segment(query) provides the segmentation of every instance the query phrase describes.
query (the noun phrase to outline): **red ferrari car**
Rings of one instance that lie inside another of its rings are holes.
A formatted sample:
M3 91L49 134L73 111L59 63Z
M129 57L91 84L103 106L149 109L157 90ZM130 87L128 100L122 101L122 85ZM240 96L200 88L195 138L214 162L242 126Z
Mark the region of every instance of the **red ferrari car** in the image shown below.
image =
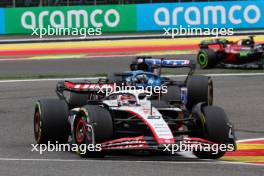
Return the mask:
M218 39L208 40L202 41L199 45L200 49L198 53L197 58L198 63L202 69L217 67L234 68L263 68L264 64L264 44L255 43L253 35L248 37L249 38L239 40L234 42L235 41L231 41L224 39Z

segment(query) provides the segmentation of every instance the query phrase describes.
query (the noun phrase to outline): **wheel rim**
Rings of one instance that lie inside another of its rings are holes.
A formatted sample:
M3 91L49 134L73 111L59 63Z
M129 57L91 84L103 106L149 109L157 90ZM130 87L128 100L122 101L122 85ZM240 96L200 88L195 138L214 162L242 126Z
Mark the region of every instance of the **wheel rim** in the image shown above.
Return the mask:
M202 66L207 66L208 60L207 62L206 55L204 53L200 53L198 59L199 64Z
M34 133L36 141L39 141L40 140L41 132L41 125L40 114L38 110L37 110L34 116Z
M85 137L86 137L86 133L85 122L84 123L83 119L80 119L77 123L75 131L75 136L76 142L77 144L81 144L84 143Z
M208 105L212 105L213 103L213 86L212 81L213 80L209 79L208 84Z

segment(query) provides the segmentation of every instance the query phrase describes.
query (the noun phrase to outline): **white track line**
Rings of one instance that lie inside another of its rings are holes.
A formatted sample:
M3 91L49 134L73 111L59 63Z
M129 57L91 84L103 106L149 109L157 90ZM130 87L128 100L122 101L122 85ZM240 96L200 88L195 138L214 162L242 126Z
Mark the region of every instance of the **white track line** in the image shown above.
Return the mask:
M264 76L264 73L219 73L219 74L217 73L215 74L203 74L207 76L218 77L233 76ZM182 77L187 75L176 75L178 76L172 75L167 75L165 76L172 77Z
M104 77L80 77L78 78L54 78L36 79L22 79L0 80L0 83L8 83L25 82L35 82L48 81L52 81L69 80L85 80L83 79L92 80L96 80L100 78L106 78ZM207 76L218 77L235 76L264 76L264 73L231 73L229 74L204 74ZM183 77L187 75L167 75L165 76L172 77Z
M253 138L249 139L244 139L238 140L235 142L247 142L260 140L264 140L264 138Z
M50 159L32 158L0 158L0 161L32 161L55 162L112 162L119 162L117 163L124 162L134 162L141 163L145 162L154 163L176 163L173 161L152 161L134 160L118 160L100 159L102 160L94 159L95 160L91 159ZM183 162L178 162L181 163L214 163L216 162L206 161L193 161L187 162L189 161L185 161Z

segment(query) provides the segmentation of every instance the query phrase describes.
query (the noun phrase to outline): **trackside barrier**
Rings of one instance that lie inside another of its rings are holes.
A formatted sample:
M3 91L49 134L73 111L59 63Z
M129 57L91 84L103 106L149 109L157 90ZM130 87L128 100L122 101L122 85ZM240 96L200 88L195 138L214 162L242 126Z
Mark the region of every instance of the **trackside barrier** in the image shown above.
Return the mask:
M45 7L21 8L5 8L0 9L0 34L32 34L32 28L46 28L50 26L54 28L101 28L102 32L131 32L154 31L160 31L164 28L178 28L182 27L187 28L224 28L247 29L257 28L264 29L264 0L260 0L256 1L253 0L249 1L239 1L203 2L173 3L166 3L118 5L79 6L67 6Z

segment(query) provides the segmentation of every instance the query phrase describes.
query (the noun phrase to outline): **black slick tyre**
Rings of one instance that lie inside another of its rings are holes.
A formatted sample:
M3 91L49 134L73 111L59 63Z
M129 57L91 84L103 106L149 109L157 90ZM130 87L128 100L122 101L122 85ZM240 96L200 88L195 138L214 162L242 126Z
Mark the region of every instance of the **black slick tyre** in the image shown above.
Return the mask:
M201 49L198 53L197 58L197 62L200 66L201 69L206 69L211 68L215 66L217 62L216 53L211 49Z
M49 142L54 143L58 141L60 143L65 143L67 142L70 131L70 126L68 122L68 113L69 115L67 103L65 101L57 99L44 99L37 101L37 102L35 106L34 119L34 133L35 139L38 144L48 143Z
M230 130L228 125L229 121L227 117L225 112L220 107L214 106L204 106L203 109L203 115L199 117L200 122L201 126L200 127L203 131L202 136L196 136L202 138L220 145L223 144L227 144L229 139L229 130ZM202 159L217 159L221 157L225 154L225 151L221 151L219 150L217 151L193 151L194 155Z
M87 140L93 135L87 134L92 132L87 129L87 125L93 126L94 143L93 145L99 144L99 143L111 140L113 136L113 124L111 115L108 110L96 105L87 105L83 107L82 107L78 116L75 121L74 126L74 139L75 143L79 145L84 144L88 144L92 142ZM88 157L102 157L106 154L105 153L101 151L88 151L88 150L84 153L80 153L79 151L80 156L85 158Z
M193 106L200 102L204 102L208 104L206 105L212 105L213 103L213 82L211 78L206 76L189 76L187 82L187 88L188 92L187 99L187 103L186 107L191 110Z

